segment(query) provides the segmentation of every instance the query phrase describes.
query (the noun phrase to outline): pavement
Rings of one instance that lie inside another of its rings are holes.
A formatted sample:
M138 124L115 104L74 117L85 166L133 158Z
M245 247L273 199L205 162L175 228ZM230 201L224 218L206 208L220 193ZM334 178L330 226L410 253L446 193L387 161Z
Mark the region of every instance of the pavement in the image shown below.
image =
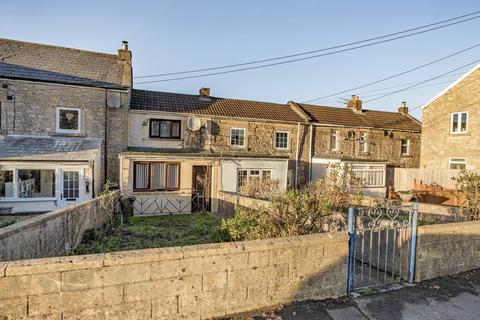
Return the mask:
M233 319L276 320L362 320L366 319L407 320L421 319L426 320L441 320L452 319L459 320L480 319L480 269L452 276L439 278L422 282L413 286L397 286L397 290L366 295L355 298L347 296L336 300L308 301L290 304L279 309L266 312L261 315L237 318Z

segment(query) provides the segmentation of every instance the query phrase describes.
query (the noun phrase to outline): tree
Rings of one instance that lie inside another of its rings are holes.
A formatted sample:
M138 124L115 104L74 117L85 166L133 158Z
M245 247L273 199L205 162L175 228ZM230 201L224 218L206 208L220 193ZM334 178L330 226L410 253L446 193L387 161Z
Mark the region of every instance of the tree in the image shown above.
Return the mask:
M457 183L460 190L466 197L466 203L465 212L468 217L472 220L480 220L480 174L477 172L469 170L462 170L457 177L451 178Z

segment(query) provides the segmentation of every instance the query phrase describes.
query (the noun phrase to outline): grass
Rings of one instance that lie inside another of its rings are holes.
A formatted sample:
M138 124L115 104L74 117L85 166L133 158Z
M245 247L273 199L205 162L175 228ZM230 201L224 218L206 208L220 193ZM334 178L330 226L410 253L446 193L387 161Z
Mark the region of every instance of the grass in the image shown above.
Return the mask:
M119 225L112 225L103 230L98 231L89 230L84 234L82 242L75 250L76 254L102 253L107 252L138 249L202 244L222 241L219 230L220 220L211 214L206 213L180 214L164 216L142 217L131 217L122 229Z

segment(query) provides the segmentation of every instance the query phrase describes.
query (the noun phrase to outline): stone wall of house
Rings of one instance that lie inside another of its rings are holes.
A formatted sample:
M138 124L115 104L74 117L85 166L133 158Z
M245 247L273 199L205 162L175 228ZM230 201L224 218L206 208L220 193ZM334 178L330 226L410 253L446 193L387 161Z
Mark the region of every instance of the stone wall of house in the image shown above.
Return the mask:
M160 319L208 319L260 309L298 300L333 298L346 294L348 242L346 232L287 238L143 250L91 255L19 261L0 264L0 314L7 319Z
M421 168L436 168L445 169L449 168L449 157L459 158L457 157L466 158L466 163L467 169L480 169L480 127L478 124L480 121L480 68L459 83L423 109L422 139ZM458 134L451 134L451 114L454 112L464 112L468 112L468 127L466 133Z
M4 261L48 257L64 255L69 253L69 248L78 244L84 231L87 229L100 226L112 218L106 211L100 208L99 197L85 202L81 204L60 209L25 220L0 229L0 261Z
M387 160L389 165L401 167L414 168L419 166L420 152L420 133L392 130L387 135L384 129L371 129L328 127L314 127L314 156L317 157L335 158L342 157L369 160ZM338 150L333 151L330 145L331 130L338 130L337 138ZM410 144L409 155L401 156L401 149L402 139L410 140ZM360 142L358 141L360 132L366 132L366 152L360 152ZM347 140L348 131L355 131L355 140Z
M419 226L418 230L416 260L415 281L421 281L432 278L455 274L462 272L480 268L480 222L460 222L454 223Z
M126 149L127 133L127 116L128 94L124 92L115 92L110 90L106 93L104 89L23 81L1 80L0 83L8 85L8 89L0 89L1 117L3 132L8 134L27 135L55 135L59 136L105 138L105 128L107 128L108 140L107 158L108 164L107 179L118 182L118 153ZM81 132L77 134L61 134L56 132L56 107L69 107L81 109ZM117 109L109 108L107 126L105 121L106 99L115 96L122 102L122 106ZM101 156L101 174L102 182L104 177L104 155L105 149L102 145ZM7 99L7 95L15 95L15 101Z

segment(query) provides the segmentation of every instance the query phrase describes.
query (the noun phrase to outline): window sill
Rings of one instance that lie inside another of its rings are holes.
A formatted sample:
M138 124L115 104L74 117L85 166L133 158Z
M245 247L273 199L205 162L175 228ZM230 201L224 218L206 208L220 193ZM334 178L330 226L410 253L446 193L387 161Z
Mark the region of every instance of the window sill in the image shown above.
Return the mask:
M5 202L40 202L55 201L58 199L54 197L40 197L38 198L0 198L0 203Z
M158 137L154 137L150 136L149 139L155 140L159 140L176 141L183 141L183 139L181 138L172 138Z
M469 136L471 135L470 132L450 132L450 136Z
M79 137L87 137L87 135L80 133L65 133L57 132L54 132L50 133L50 136L56 136Z

